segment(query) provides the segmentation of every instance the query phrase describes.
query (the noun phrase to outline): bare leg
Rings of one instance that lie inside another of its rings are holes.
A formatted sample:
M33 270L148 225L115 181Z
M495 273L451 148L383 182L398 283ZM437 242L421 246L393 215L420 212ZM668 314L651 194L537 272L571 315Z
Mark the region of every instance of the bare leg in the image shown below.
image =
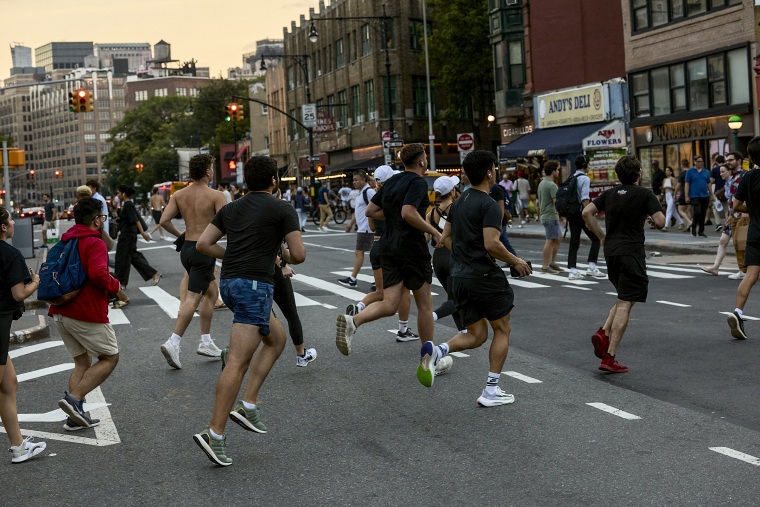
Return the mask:
M9 356L6 365L0 366L0 419L8 435L11 445L15 447L21 445L23 440L20 430L17 413L16 398L18 383L14 367Z
M242 398L245 401L249 403L256 403L259 391L271 369L281 354L285 346L286 338L284 330L281 324L277 318L271 316L270 321L270 335L262 338L263 346L254 355L250 365L249 376Z
M618 300L616 304L616 309L612 324L610 339L610 344L607 352L614 357L617 347L622 339L624 333L627 327L629 320L630 312L635 302L633 302Z
M71 393L81 381L85 373L90 367L92 364L92 359L87 352L73 358L75 366L69 379L68 388L68 392Z
M553 240L547 239L543 248L542 257L542 268L548 268L551 261L552 245Z
M200 317L200 330L201 334L210 334L211 325L211 321L213 317L215 301L218 299L218 290L216 281L214 279L210 284L204 295L204 297L200 304L200 309L199 313Z
M377 320L383 317L394 315L397 311L400 303L402 290L404 290L403 283L399 283L384 289L383 299L369 305L361 312L353 318L356 328L363 324ZM432 322L432 312L430 318Z
M216 388L216 395L210 427L217 435L223 435L227 420L241 386L243 378L251 361L253 355L263 338L259 333L259 327L240 323L233 323L230 341L229 353L227 357L227 362L218 380Z
M507 314L506 316L495 321L489 321L494 332L493 339L489 351L489 371L493 373L501 373L508 354L509 338L511 329L510 322L510 314Z
M551 258L551 263L556 263L556 258L560 247L561 241L560 239L559 239L552 240L553 244L552 243Z
M418 310L417 325L421 343L434 340L434 323L432 315L432 307L431 284L426 282L420 289L413 291L416 306Z
M760 274L760 266L748 266L746 274L742 280L737 290L736 297L736 307L743 311L750 292L752 288L757 281Z
M352 278L356 278L364 262L365 255L365 251L356 250L352 272Z
M181 280L179 290L180 297L180 301L181 305L182 303L185 299L187 294L187 289L189 281L189 276L187 272L185 271Z
M480 346L485 343L488 337L488 329L486 319L481 319L481 320L467 327L467 333L458 333L448 341L449 349L450 352L456 352L478 348Z
M408 321L410 315L411 299L411 294L409 290L403 289L401 294L401 298L399 306L398 311L399 320Z
M608 316L603 327L604 332L608 336L610 336L612 325L615 315L617 307L617 300L608 312Z
M79 399L83 399L86 395L105 381L115 368L119 360L119 354L112 355L102 355L97 358L99 360L86 369L79 382L73 388L70 384L70 394ZM90 358L82 359L82 356L87 356L87 353L74 358L75 362L75 370L77 366L77 360L81 360L82 366L91 359Z
M192 292L188 290L185 290L185 295L180 304L178 315L173 332L179 336L183 336L187 328L192 321L194 313L203 296L199 293Z
M715 260L712 266L707 268L703 268L703 271L707 272L714 275L718 275L719 269L725 256L726 252L727 246L730 240L730 236L724 233L721 236Z
M373 270L373 274L375 282L376 290L373 292L368 294L363 298L361 302L366 306L368 306L372 303L383 300L383 282L382 269Z

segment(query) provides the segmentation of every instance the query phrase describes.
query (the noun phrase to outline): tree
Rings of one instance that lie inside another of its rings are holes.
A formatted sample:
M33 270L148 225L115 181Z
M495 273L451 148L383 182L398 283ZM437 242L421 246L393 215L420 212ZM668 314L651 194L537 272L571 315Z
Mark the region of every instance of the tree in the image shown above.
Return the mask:
M472 117L472 111L478 111L482 119L493 110L493 62L489 28L488 0L427 0L427 4L434 13L434 30L428 40L429 54L431 67L436 69L435 83L437 89L445 89L447 100L446 118Z

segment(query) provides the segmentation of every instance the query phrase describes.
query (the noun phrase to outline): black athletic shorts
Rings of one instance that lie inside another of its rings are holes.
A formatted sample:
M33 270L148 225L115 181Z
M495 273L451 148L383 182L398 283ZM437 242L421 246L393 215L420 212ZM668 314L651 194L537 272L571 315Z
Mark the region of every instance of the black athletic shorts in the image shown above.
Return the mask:
M215 259L196 251L196 241L185 241L180 252L180 258L183 266L189 275L188 290L195 293L204 294L208 288L210 283L214 280Z
M426 283L432 283L432 278L433 272L430 254L427 255L422 255L416 258L400 258L388 256L384 256L380 258L380 266L383 271L383 286L387 288L402 282L407 289L412 290L418 290Z
M744 266L760 266L760 247L747 243L745 251Z
M608 277L614 286L620 300L634 302L646 302L648 291L648 277L646 271L646 267L645 258L637 256L625 255L618 256L605 256L607 267Z
M465 327L473 324L485 318L489 321L494 321L502 318L509 314L514 306L514 293L505 276L494 276L479 278L478 279L457 277L451 276L451 283L452 295L462 322Z
M159 225L160 220L162 215L162 211L158 210L152 210L152 217L154 221L155 225Z
M369 258L371 265L373 271L381 268L380 262L380 258L378 252L379 247L378 246L378 241L379 240L375 239L370 250Z
M0 314L0 365L6 365L8 356L10 341L10 333L13 317L11 313Z

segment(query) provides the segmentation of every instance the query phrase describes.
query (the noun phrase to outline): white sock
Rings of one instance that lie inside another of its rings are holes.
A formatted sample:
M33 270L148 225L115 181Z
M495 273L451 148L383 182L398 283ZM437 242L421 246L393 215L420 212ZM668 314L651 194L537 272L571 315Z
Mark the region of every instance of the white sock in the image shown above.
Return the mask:
M180 345L181 336L176 334L177 333L172 333L171 338L170 337L172 344L173 345L177 347Z
M399 319L399 332L404 333L407 331L408 325L408 321L403 321Z
M254 403L252 404L242 400L242 402L245 408L249 410L255 409L256 408L256 404Z
M202 343L205 345L209 345L213 342L212 341L210 334L202 334L201 337Z
M574 268L570 268L570 270L572 274L576 274L577 272L577 268L573 267Z
M500 373L489 372L488 374L486 388L486 392L489 394L495 394L498 387L499 377L500 377Z
M597 268L597 267L595 262L589 262L588 265L588 270L593 271Z
M734 311L738 314L738 316L741 318L743 318L743 311L741 309L737 308L736 307Z
M438 320L438 316L436 312L433 312L433 319L435 323Z
M352 276L349 276L349 278L350 280L355 282L356 280L356 278Z
M360 312L366 308L366 306L363 302L359 302L358 304L357 302L357 307L359 312Z
M222 435L218 435L209 428L209 433L211 437L217 440L221 440L225 437Z
M446 343L442 343L442 344L438 346L438 348L440 352L439 358L444 357L449 354L449 345Z
M467 334L468 332L469 331L465 328L466 329L462 329L458 331L461 334Z

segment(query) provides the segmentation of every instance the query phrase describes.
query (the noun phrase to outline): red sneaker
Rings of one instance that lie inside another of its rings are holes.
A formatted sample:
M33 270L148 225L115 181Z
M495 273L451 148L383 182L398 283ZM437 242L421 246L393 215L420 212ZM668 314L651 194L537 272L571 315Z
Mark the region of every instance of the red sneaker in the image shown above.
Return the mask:
M609 338L601 326L598 331L592 336L591 340L594 347L594 352L596 356L601 359L604 358L610 343Z
M606 353L599 367L599 370L606 371L612 373L624 373L628 372L628 367L624 366L620 364L615 360L615 356L607 354Z

